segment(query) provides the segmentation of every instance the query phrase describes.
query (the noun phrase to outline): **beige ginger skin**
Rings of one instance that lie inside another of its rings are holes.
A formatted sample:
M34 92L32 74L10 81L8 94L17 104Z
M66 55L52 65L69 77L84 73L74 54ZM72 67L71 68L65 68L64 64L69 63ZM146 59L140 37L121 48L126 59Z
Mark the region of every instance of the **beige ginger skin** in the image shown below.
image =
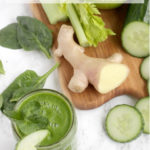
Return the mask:
M117 53L114 54L110 57L106 59L90 57L84 54L84 48L75 43L74 38L73 40L74 31L72 27L67 25L62 25L59 32L58 37L58 48L55 50L54 55L58 57L64 56L65 59L71 64L74 69L74 73L68 85L69 89L74 92L76 93L80 93L84 91L87 87L90 82L95 88L98 92L103 93L101 94L107 93L121 85L125 80L127 77L129 73L129 69L126 65L122 64L121 63L121 62L123 58L121 54Z

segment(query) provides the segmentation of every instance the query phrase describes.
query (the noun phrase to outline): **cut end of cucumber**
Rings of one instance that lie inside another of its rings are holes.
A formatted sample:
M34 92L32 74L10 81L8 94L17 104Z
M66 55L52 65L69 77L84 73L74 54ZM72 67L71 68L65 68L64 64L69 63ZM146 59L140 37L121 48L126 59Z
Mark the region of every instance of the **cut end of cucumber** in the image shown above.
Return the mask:
M123 104L125 105L118 105L111 109L108 114L106 120L105 124L106 126L106 130L109 137L114 140L118 142L125 143L123 142L128 142L134 139L139 136L139 135L143 130L143 120L142 116L139 111L135 108L131 106L127 105Z
M141 113L144 119L144 133L150 134L150 97L146 97L141 99L136 103L135 107L136 105L136 107Z
M124 27L124 29L122 33L122 38L121 36L123 46L127 52L133 56L138 57L145 57L149 55L149 25L143 22L137 21L133 21L135 22L132 22L128 24Z
M143 61L140 67L140 69L141 75L143 79L148 80L150 77L149 71L150 65L150 56L148 57L146 57Z
M40 0L42 6L51 24L56 24L58 22L63 21L67 21L68 18L66 13L61 10L61 5L57 4L54 4L42 3L42 0Z
M35 146L39 145L47 136L49 133L49 131L47 130L41 130L37 131L33 133L32 133L24 138L17 144L16 149L17 150L36 150L36 147Z

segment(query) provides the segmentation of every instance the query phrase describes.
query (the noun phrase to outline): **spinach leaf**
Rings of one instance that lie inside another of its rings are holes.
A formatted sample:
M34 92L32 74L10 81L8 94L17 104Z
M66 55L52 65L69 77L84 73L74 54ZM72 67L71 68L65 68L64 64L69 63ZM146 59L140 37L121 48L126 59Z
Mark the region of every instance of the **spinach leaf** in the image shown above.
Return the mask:
M39 50L45 53L45 54L48 58L50 57L50 53L49 49L51 48L52 44L52 34L51 32L46 25L45 25L40 21L34 18L29 17L25 16L19 16L21 17L17 17L18 23L19 24L17 28L17 34L18 40L20 44L24 49L25 50L32 50L34 49Z
M13 49L20 49L21 47L17 39L17 28L18 24L16 23L12 23L14 24L11 24L0 30L0 44L1 46Z
M48 125L48 119L42 116L39 116L39 114L33 114L29 116L27 116L21 112L19 111L14 111L4 110L3 112L7 117L11 119L15 122L22 133L26 135L30 134L32 132L37 130L46 128Z
M8 111L4 110L3 113L9 118L15 120L23 120L23 116L22 113L16 111L12 111L6 110Z
M24 96L28 93L35 90L43 88L44 85L46 80L48 77L59 65L57 62L49 71L42 76L38 76L34 71L30 70L28 70L19 75L8 87L1 95L2 95L3 99L3 103L2 110L13 110L14 106L19 99Z
M42 116L36 115L32 115L27 118L30 122L37 124L42 128L44 128L48 125L48 121L49 122L47 118Z
M45 129L47 127L48 123L48 119L42 116L33 115L28 117L28 118L21 113L22 112L12 111L7 111L9 110L5 111L4 109L3 113L10 119L13 120L13 123L14 121L21 132L22 133L25 135L27 135L34 131L40 130L41 129Z
M46 128L48 126L48 122L49 122L47 118L41 115L40 110L41 106L39 102L37 101L32 101L28 103L27 103L25 107L21 110L16 112L17 111L4 111L5 114L15 122L22 133L26 135L29 134L29 133L37 130Z
M26 104L24 107L24 109L20 110L24 116L26 118L30 118L31 114L34 116L37 115L37 117L40 113L41 115L41 109L40 111L41 105L38 101L31 101L27 103Z
M17 126L21 132L22 133L25 135L27 135L33 132L41 129L45 129L47 125L48 124L45 124L42 120L44 119L41 118L41 121L39 118L38 122L33 122L27 119L23 120L14 120Z
M13 49L18 49L22 48L29 51L32 50L39 50L43 52L49 59L50 57L50 52L49 50L52 46L52 34L50 29L48 29L48 27L40 21L34 18L26 16L19 16L21 17L17 17L18 23L14 23L7 26L1 30L0 31L0 44L1 46Z
M3 67L2 61L0 59L0 74L5 74L4 68Z
M33 102L31 102L28 104L33 106L29 107L27 105L27 108L29 108L26 113L26 110L25 112L21 110L22 111L10 110L4 110L3 112L7 117L11 119L15 122L22 133L26 135L33 131L40 130L38 129L43 129L47 127L48 123L49 122L47 118L41 115L39 115L40 113L40 107L41 107L40 103L39 103L35 101Z

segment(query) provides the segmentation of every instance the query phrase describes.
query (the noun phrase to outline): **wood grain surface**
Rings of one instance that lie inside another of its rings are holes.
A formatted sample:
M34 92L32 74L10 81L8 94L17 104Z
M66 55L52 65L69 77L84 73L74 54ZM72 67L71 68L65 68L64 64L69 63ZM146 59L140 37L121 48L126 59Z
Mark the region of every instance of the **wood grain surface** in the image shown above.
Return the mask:
M142 61L142 59L133 57L126 53L122 47L121 44L120 38L120 34L122 30L123 25L126 14L127 9L127 5L125 6L126 5L114 10L101 10L101 16L106 24L106 27L109 27L118 35L109 37L106 41L99 44L98 47L94 48L95 47L86 48L86 54L92 57L97 57L106 58L112 55L113 53L118 52L122 54L124 58L123 63L129 66L130 70L130 73L128 77L124 83L119 87L112 91L106 94L101 94L96 91L93 87L92 85L89 85L87 89L82 93L81 94L77 94L72 92L68 89L68 84L73 74L73 69L71 66L63 57L59 59L57 58L55 59L61 63L61 65L58 70L60 84L63 92L73 103L77 108L82 109L90 109L95 108L103 104L108 101L112 98L123 94L127 94L137 98L141 98L147 96L148 94L147 92L146 81L143 80L140 75L139 68ZM53 44L53 49L54 51L57 47L57 35L62 24L71 24L68 22L62 22L55 25L51 25L48 20L46 15L40 4L31 4L31 8L34 16L38 19L40 20L48 26L53 32L54 39Z

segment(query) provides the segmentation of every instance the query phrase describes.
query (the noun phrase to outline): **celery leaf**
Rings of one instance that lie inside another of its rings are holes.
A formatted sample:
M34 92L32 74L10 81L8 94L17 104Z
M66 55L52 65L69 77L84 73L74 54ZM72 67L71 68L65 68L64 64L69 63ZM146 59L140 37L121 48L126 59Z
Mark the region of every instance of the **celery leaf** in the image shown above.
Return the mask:
M73 4L75 8L77 13L82 26L89 43L90 46L97 46L99 42L101 42L105 41L108 37L110 35L115 35L115 33L110 29L105 28L105 24L101 17L97 16L98 15L100 14L99 10L96 8L94 4Z

